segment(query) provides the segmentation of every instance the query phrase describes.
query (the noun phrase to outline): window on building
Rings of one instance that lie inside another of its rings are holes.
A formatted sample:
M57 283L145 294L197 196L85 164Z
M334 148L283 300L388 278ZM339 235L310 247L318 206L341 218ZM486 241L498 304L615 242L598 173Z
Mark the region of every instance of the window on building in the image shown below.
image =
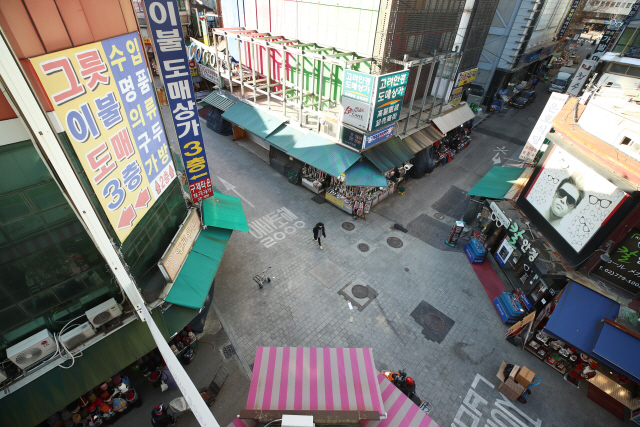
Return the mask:
M621 142L620 144L623 145L629 146L633 144L633 142L630 138L626 137L624 137Z
M615 5L615 7L620 7L621 2L617 2Z
M630 66L614 63L612 63L609 67L608 72L612 73L621 74L626 74L627 70Z

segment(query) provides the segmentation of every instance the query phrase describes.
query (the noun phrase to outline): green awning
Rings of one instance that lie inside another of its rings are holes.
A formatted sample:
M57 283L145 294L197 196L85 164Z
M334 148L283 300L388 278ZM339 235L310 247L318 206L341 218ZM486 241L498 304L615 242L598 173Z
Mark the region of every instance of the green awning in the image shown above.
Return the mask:
M484 197L492 199L503 199L512 186L514 185L525 169L519 168L495 166L468 192L468 196L475 196Z
M178 333L198 315L200 311L199 309L194 309L173 304L168 309L161 313L161 314L168 331L170 337Z
M407 144L403 142L400 138L395 137L383 143L375 146L368 150L363 152L363 155L373 163L381 172L385 172L405 162L414 158L414 154Z
M217 108L223 111L226 111L237 102L224 96L218 91L213 91L203 99L199 102L202 104L206 104Z
M333 176L338 176L345 172L352 165L361 158L360 154L327 140L310 131L301 141L299 141L286 153L299 160L317 168Z
M241 200L236 197L225 195L216 191L213 196L204 200L203 201L204 224L208 226L223 228L233 230L250 232L247 221L243 208Z
M168 294L164 301L197 310L201 309L211 286L233 230L214 227L208 227L202 230Z
M268 143L286 153L297 143L301 141L306 135L305 133L301 132L290 126L283 124L275 131L266 138L266 140Z
M0 399L0 426L30 426L37 425L109 378L149 352L157 346L146 324L137 319L82 351L82 356L75 359L74 365L69 369L55 368ZM165 337L170 337L158 310L154 310L151 315Z
M222 117L232 123L254 134L263 139L265 139L279 127L285 121L266 112L243 102L237 102L223 113Z
M374 166L370 162L365 160L366 161L358 161L345 171L346 185L353 186L382 187L387 187L387 181L384 175Z

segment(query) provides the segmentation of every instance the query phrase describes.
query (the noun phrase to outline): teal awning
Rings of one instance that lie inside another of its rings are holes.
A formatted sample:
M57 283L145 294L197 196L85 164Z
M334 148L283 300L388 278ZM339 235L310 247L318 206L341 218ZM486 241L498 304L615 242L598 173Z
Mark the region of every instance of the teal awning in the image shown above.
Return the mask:
M484 197L492 199L503 199L512 186L514 185L525 169L509 167L494 166L468 193L469 196L475 196Z
M268 143L286 153L297 143L301 141L306 135L305 133L301 132L290 126L285 125L281 125L280 127L266 138L266 140Z
M197 310L201 309L211 286L233 230L214 227L208 227L202 230L168 294L164 301Z
M284 120L276 117L266 112L243 102L237 102L223 113L222 117L232 123L254 134L263 139L275 131L280 125L284 123Z
M333 176L338 176L345 172L352 165L362 157L357 153L325 139L310 131L301 141L299 141L286 153L293 157Z
M414 158L414 154L407 144L403 142L400 138L395 137L385 142L375 146L368 150L363 152L363 155L373 163L381 172L385 172L405 162Z
M346 185L353 186L383 187L387 187L387 181L384 175L377 168L367 161L358 161L345 171Z
M250 232L246 217L240 199L232 196L225 195L219 192L215 192L213 196L203 200L202 209L203 207L204 224L208 226Z
M202 104L206 104L217 108L223 111L226 111L237 102L222 95L220 91L213 91L203 99L199 102Z

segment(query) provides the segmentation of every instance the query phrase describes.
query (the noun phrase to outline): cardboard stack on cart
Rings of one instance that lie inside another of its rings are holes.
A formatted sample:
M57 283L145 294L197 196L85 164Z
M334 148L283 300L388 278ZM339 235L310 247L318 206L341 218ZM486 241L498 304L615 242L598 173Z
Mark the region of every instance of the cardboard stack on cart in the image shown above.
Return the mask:
M500 379L501 383L498 388L498 391L505 395L510 401L515 401L518 397L522 395L533 379L536 374L526 367L520 367L515 365L508 378L505 378L504 373L507 363L503 361L496 376Z

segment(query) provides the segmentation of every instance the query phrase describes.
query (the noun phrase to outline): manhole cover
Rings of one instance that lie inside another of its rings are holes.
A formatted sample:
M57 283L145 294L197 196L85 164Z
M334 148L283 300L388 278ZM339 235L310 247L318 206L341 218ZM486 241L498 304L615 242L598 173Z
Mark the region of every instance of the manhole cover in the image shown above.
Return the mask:
M387 240L388 245L393 248L400 248L403 246L403 242L399 238L395 237L389 237Z
M226 360L230 358L235 354L235 350L233 346L234 345L228 345L224 347L223 348L223 354Z
M445 321L439 316L435 314L431 313L428 313L424 318L424 324L429 328L436 331L440 331L444 329L446 326Z
M436 213L435 212L434 217L439 220L443 220L444 219L444 215L440 213Z
M343 223L342 224L342 228L345 230L350 231L354 230L355 226L353 223L349 222L345 222Z
M365 286L361 285L356 285L352 287L351 291L354 297L362 299L363 298L367 298L368 296L369 291L368 290Z
M370 249L369 245L365 243L361 243L357 245L358 250L359 250L362 252L368 252Z
M404 267L404 271L407 272L411 271L410 270L408 267Z

